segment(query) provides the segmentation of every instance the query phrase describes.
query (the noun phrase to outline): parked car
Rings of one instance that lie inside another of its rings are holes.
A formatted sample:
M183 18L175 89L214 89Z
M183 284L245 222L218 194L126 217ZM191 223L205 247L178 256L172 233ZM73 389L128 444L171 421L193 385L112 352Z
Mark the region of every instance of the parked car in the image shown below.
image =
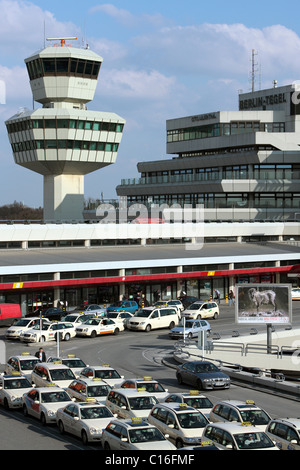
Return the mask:
M165 301L161 300L154 303L155 308L156 307L171 307L176 309L179 315L184 309L182 302L179 300L167 300Z
M72 338L76 336L75 326L71 323L65 322L50 322L48 323L44 323L41 328L39 324L32 328L27 331L22 332L20 335L20 341L28 343L38 342L53 341L57 340L58 337L65 341L68 341Z
M32 385L30 381L25 377L15 373L12 375L0 375L0 402L4 407L6 409L13 409L22 407L22 395L32 389Z
M95 378L101 379L111 386L111 387L115 387L122 383L124 379L124 376L121 376L114 368L109 366L109 364L103 364L100 366L88 366L81 371L80 377Z
M209 440L222 450L280 450L265 432L261 431L254 426L237 423L220 423L211 423L207 425L203 433L203 440Z
M209 414L212 408L213 408L213 404L208 397L202 394L197 390L191 390L188 392L175 392L171 393L165 398L164 402L168 403L172 402L181 403L186 403L189 407L193 407L200 411L209 419Z
M104 307L97 304L90 304L86 305L83 305L73 310L69 313L75 313L88 314L93 313L99 315L97 316L102 316L105 314L106 310Z
M102 445L105 451L112 450L153 450L158 452L162 450L167 450L169 451L176 450L175 446L167 440L165 436L154 426L149 424L149 423L138 418L139 419L127 420L114 420L103 430L102 437Z
M43 318L46 318L50 320L51 321L61 321L61 320L66 314L67 313L63 310L59 308L51 307L53 308L48 308L41 311L40 314Z
M32 328L38 324L39 325L42 320L42 324L46 323L49 321L45 319L40 320L40 317L32 317L30 318L23 318L19 319L16 323L8 328L5 334L5 338L8 339L12 339L16 340L20 339L20 334L23 332Z
M194 386L199 390L205 389L206 390L213 389L230 388L230 377L221 371L216 365L211 362L207 361L190 361L177 366L176 371L176 377L179 384L185 383Z
M74 374L70 368L60 363L40 363L35 366L31 374L31 381L38 387L46 387L52 384L55 384L59 387L63 388L67 388L72 381L76 379Z
M116 322L122 322L124 326L124 328L127 328L127 324L129 320L133 315L132 313L124 311L110 311L106 313L106 317L115 321Z
M88 320L76 327L76 335L79 336L95 338L97 336L101 336L107 334L111 334L118 335L120 331L124 331L124 327L123 322L116 322L111 319L103 317L98 318L92 318Z
M140 417L147 420L150 411L154 405L158 403L158 399L154 396L147 392L143 390L139 391L135 389L119 389L112 389L107 396L106 401L106 405L112 412L117 414L120 418L127 419L133 417Z
M80 372L87 366L83 360L76 356L72 354L68 354L67 357L60 357L62 358L50 356L47 360L47 362L53 362L55 363L60 362L70 368L76 376L80 375Z
M201 445L201 438L205 427L208 423L208 420L201 412L194 408L190 407L185 403L161 403L154 406L148 416L148 422L152 424L160 430L164 434L169 434L168 438L177 448L181 448L185 446L196 445Z
M30 415L40 420L43 425L56 423L56 414L58 409L72 401L71 397L61 388L57 386L42 386L39 388L34 388L23 395L22 400L23 412L25 416Z
M216 403L210 413L209 420L212 422L239 422L241 423L246 422L250 423L260 430L265 431L266 427L271 419L270 415L265 411L259 407L251 400L246 401L246 402L238 400L224 400Z
M68 404L64 407L57 410L56 417L57 424L60 432L62 435L66 432L74 435L82 439L82 440L85 445L91 442L100 442L103 430L114 418L114 416L106 406L96 402L83 402L81 403L72 403Z
M153 329L162 328L168 328L173 329L179 322L179 316L177 311L173 308L163 308L149 307L144 309L138 310L132 318L128 321L127 326L128 329L138 331L136 330L149 332Z
M101 379L93 378L85 378L81 377L73 381L66 389L70 396L74 398L79 401L84 401L92 399L100 403L105 404L106 398L112 387L105 382Z
M187 319L196 319L211 318L215 319L218 318L219 314L219 308L216 302L212 301L208 301L210 302L196 302L192 304L184 310L181 314L181 316L186 318Z
M291 290L292 300L300 300L300 288L292 288Z
M267 435L275 442L279 449L284 450L300 450L300 418L277 418L271 420L268 425L266 429Z
M28 353L23 353L20 355L10 356L5 365L4 373L8 375L13 374L17 372L24 376L31 381L31 375L32 371L36 365L40 362L37 357Z
M126 311L133 314L139 309L138 303L135 301L130 301L126 300L124 301L118 301L110 305L107 309L107 313L111 312L112 311Z
M169 337L173 339L183 339L187 338L191 339L196 337L196 339L201 332L206 331L210 334L211 328L209 323L205 320L187 320L185 321L181 320L180 324L169 332Z

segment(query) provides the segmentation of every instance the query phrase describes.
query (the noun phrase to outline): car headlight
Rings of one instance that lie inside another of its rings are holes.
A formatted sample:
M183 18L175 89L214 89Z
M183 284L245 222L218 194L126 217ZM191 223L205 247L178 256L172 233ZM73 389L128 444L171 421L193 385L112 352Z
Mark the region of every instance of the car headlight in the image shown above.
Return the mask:
M48 412L47 413L49 417L54 417L56 413L52 410L48 410Z
M20 397L15 396L11 396L10 398L12 402L20 401Z
M102 430L97 428L92 428L94 427L90 428L90 430L89 430L91 435L95 435L102 434Z
M210 383L214 382L214 379L207 378L205 379L204 380L205 383Z

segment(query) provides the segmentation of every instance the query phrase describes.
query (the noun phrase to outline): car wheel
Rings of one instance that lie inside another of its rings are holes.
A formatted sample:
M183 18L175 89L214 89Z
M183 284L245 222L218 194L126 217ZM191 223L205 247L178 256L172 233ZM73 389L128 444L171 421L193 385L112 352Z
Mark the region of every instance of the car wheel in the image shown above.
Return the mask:
M64 426L62 421L60 420L59 419L58 426L60 434L64 434L65 432Z
M23 415L26 417L28 417L28 410L25 404L23 406Z
M197 319L200 320L202 318L200 313L199 315L198 313Z
M97 335L96 331L95 330L91 332L91 338L95 338Z
M5 398L3 403L5 410L9 410L9 407L8 400Z
M184 444L182 440L181 439L177 439L176 442L176 448L179 449L184 447Z
M169 326L169 329L173 329L175 326L175 325L174 321L172 321Z
M177 374L176 377L178 383L180 386L183 382L182 378L180 374Z
M42 343L44 343L46 340L45 336L41 336L40 341Z
M69 341L71 337L69 333L66 333L65 337L64 338L65 341Z
M87 434L85 430L82 430L81 436L83 444L86 445L88 444L88 438Z
M42 413L40 419L41 422L43 426L46 426L46 418L44 414L45 413Z
M188 334L188 339L192 339L193 336L191 332Z
M104 449L107 450L111 450L110 447L110 446L107 441L106 443L105 441L104 445Z
M197 388L198 390L202 390L203 389L202 382L200 379L198 379L196 385L197 383Z
M215 321L218 317L218 314L216 313L214 313L213 318Z
M146 332L150 332L151 330L151 326L152 325L148 324L145 329Z
M118 335L120 331L119 328L116 328L114 331L114 335Z

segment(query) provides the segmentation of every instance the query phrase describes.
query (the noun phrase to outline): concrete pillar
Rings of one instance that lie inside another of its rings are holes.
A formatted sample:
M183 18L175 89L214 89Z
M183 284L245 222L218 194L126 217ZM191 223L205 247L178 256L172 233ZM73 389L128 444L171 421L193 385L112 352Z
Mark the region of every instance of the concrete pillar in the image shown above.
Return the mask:
M84 175L70 175L50 175L44 176L44 220L83 220L84 198Z

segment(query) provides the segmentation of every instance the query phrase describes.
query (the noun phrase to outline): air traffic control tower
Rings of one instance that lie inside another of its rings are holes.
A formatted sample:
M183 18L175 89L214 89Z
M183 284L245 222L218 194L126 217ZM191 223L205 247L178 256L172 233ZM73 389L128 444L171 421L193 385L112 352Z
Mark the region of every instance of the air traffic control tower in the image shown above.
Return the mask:
M84 204L84 175L109 165L115 163L122 136L125 120L113 113L86 110L86 104L93 100L99 73L103 58L86 48L76 48L67 42L78 38L49 38L48 40L57 42L25 59L34 101L43 104L41 108L32 110L23 109L6 121L6 125L15 161L19 165L43 175L44 179L44 221L82 220Z

